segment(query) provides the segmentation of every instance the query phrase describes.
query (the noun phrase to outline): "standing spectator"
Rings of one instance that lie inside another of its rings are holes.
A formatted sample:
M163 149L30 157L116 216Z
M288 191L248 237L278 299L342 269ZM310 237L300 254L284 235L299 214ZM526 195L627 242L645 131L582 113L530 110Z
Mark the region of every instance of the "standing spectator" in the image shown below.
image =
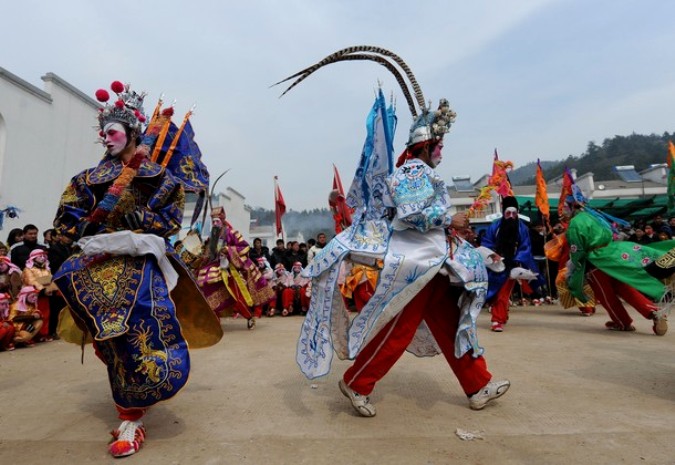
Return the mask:
M319 251L325 247L326 243L326 234L322 232L317 235L317 241L315 245L310 248L307 257L307 263L311 263L311 262Z
M276 271L276 266L280 263L284 265L284 268L291 268L287 263L286 254L287 254L286 250L284 246L284 240L280 239L276 241L276 247L272 251L270 262L271 267L273 267Z
M47 248L37 242L38 238L38 229L35 225L29 224L23 228L23 244L18 246L11 251L11 260L22 270L24 269L30 254L33 250L38 249L46 250Z
M9 248L10 253L13 249L22 244L23 240L23 230L18 228L13 228L10 232L7 239L7 245Z
M644 229L644 235L642 239L642 244L649 244L653 242L659 241L658 237L655 232L653 227L650 225L646 225Z
M657 236L662 232L666 232L670 236L672 236L673 232L669 224L665 223L663 219L659 214L653 218L652 226Z
M270 255L269 248L262 245L262 240L259 238L255 238L253 242L253 248L250 250L249 255L252 261L256 262L258 258L263 257L269 262L271 258Z
M45 246L49 248L55 242L57 233L55 229L48 229L43 232L43 242Z
M287 262L295 266L295 262L300 262L302 267L306 267L307 263L307 256L302 254L300 251L299 243L297 241L293 241L291 244L290 250L287 251Z

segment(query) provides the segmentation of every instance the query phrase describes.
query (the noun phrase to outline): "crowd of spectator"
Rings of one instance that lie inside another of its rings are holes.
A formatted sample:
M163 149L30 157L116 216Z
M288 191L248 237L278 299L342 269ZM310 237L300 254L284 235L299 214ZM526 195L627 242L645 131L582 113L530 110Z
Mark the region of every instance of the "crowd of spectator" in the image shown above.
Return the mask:
M72 240L58 235L54 229L49 229L43 232L43 243L38 243L39 231L35 225L29 224L21 229L11 229L5 243L0 242L0 350L12 350L18 346L32 347L36 342L49 342L58 337L56 333L59 315L65 304L52 282L52 276L72 253Z

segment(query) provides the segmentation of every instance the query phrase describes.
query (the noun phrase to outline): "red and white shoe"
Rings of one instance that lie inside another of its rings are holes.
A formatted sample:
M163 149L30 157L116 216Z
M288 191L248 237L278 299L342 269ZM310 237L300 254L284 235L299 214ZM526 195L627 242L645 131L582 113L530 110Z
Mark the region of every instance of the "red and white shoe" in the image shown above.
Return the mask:
M141 421L130 421L126 420L121 423L119 428L111 432L113 439L109 446L109 452L114 457L124 457L135 454L139 450L145 439L145 427Z
M504 328L502 323L494 322L492 322L491 326L491 330L494 332L503 332Z

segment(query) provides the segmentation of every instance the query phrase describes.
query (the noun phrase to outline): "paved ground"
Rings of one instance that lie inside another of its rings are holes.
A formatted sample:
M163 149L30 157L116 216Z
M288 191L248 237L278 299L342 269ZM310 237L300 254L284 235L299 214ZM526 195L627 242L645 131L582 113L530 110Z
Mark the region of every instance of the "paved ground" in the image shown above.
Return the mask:
M675 330L663 337L654 336L647 320L636 320L637 333L620 333L604 330L605 315L583 318L554 306L514 308L505 333L488 332L489 314L480 315L481 341L494 376L512 380L511 392L483 411L473 412L443 358L419 359L406 354L376 389L372 398L379 412L375 418L358 418L337 388L337 380L349 363L337 361L329 378L311 382L303 378L294 361L295 343L301 321L300 317L263 319L255 330L247 331L243 320L223 319L226 336L216 347L194 351L191 381L177 398L155 407L146 418L149 438L140 453L124 462L148 464L449 464L674 464L675 456ZM82 367L78 347L60 341L0 354L0 464L83 464L115 461L106 454L107 432L118 424L110 398L105 370L88 347ZM481 433L485 439L462 441L456 435L457 429Z

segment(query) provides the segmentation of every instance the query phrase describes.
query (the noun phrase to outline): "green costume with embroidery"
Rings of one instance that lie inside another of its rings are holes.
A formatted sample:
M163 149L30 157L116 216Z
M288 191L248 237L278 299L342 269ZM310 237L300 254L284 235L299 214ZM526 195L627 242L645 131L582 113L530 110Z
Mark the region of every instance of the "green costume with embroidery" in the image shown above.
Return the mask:
M566 236L570 246L570 259L572 264L568 281L568 285L571 292L580 301L585 302L590 299L582 293L588 262L608 275L634 288L655 300L661 299L666 291L663 282L655 278L646 272L644 267L658 258L675 246L675 241L671 240L656 242L646 245L639 244L628 241L614 241L612 231L598 219L586 211L580 211L572 218L567 231Z

